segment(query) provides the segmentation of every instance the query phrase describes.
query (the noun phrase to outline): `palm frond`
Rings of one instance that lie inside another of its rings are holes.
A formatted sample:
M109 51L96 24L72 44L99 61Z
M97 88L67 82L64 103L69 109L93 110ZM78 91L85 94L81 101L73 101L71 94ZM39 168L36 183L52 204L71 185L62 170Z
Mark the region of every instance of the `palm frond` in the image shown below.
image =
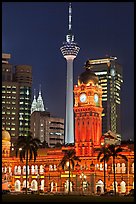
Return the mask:
M127 157L125 155L119 154L117 155L121 157L126 161L128 161Z

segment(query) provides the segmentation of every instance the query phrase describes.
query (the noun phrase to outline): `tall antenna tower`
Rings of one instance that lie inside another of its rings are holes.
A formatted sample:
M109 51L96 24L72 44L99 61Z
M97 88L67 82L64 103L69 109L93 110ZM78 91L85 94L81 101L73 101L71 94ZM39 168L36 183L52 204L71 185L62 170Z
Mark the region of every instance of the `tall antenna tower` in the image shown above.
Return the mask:
M74 42L74 35L72 35L72 6L70 2L69 4L69 16L68 29L68 33L66 36L66 40L63 44L63 45L60 49L63 55L67 62L67 78L66 95L66 108L65 125L65 144L74 143L74 125L73 108L73 61L76 57L80 49L78 45Z

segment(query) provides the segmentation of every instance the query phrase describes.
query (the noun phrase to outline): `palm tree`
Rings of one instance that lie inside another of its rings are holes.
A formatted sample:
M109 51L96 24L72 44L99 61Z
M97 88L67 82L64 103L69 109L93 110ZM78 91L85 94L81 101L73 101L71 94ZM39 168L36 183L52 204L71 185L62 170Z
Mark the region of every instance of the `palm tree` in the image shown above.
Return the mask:
M119 153L123 152L123 148L120 147L122 146L117 145L119 146L117 146L113 144L110 145L106 148L105 153L102 159L100 161L102 162L105 158L105 161L109 162L108 161L112 156L113 160L112 158L113 164L114 178L114 191L116 196L116 184L115 169L115 162L116 164L115 160L117 157L121 157L127 161L128 161L127 157L124 155L123 155Z
M75 155L76 153L74 149L70 149L72 150L64 150L65 153L64 156L61 161L59 165L61 165L64 170L66 166L67 161L68 163L69 167L68 165L69 175L69 184L68 195L70 192L70 179L71 165L74 170L75 161L82 161L79 159L80 158Z
M28 172L28 162L33 159L34 156L34 162L36 161L37 153L37 151L41 142L40 141L39 139L35 138L33 138L31 132L30 133L29 131L28 136L19 136L16 144L16 158L19 154L20 160L22 163L24 159L26 163L26 195L27 193L27 188Z
M109 150L105 147L105 143L104 146L101 149L98 149L99 150L99 153L97 157L98 160L100 160L100 162L104 162L104 192L106 192L106 171L105 171L105 163L106 163L106 158L104 156L108 150ZM103 157L102 156L103 156ZM101 157L102 157L102 158Z

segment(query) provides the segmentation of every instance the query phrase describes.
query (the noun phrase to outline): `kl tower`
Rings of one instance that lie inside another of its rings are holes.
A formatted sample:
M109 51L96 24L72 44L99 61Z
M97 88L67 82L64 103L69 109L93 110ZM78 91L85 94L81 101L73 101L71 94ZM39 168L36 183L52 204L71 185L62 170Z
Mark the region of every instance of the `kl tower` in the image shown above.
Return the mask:
M69 3L69 23L68 28L69 26L68 33L66 36L66 40L63 44L63 45L60 49L63 55L67 62L67 75L66 92L66 110L65 127L65 144L66 144L74 143L74 126L73 109L73 61L76 57L80 49L78 45L74 42L74 36L72 33L72 10L71 3Z

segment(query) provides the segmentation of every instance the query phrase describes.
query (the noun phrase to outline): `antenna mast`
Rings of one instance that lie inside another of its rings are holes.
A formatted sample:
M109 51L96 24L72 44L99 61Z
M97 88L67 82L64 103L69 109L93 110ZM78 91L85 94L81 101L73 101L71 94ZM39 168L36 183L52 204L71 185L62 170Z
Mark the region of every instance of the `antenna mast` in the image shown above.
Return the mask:
M73 30L72 29L72 10L71 3L69 3L69 31Z

